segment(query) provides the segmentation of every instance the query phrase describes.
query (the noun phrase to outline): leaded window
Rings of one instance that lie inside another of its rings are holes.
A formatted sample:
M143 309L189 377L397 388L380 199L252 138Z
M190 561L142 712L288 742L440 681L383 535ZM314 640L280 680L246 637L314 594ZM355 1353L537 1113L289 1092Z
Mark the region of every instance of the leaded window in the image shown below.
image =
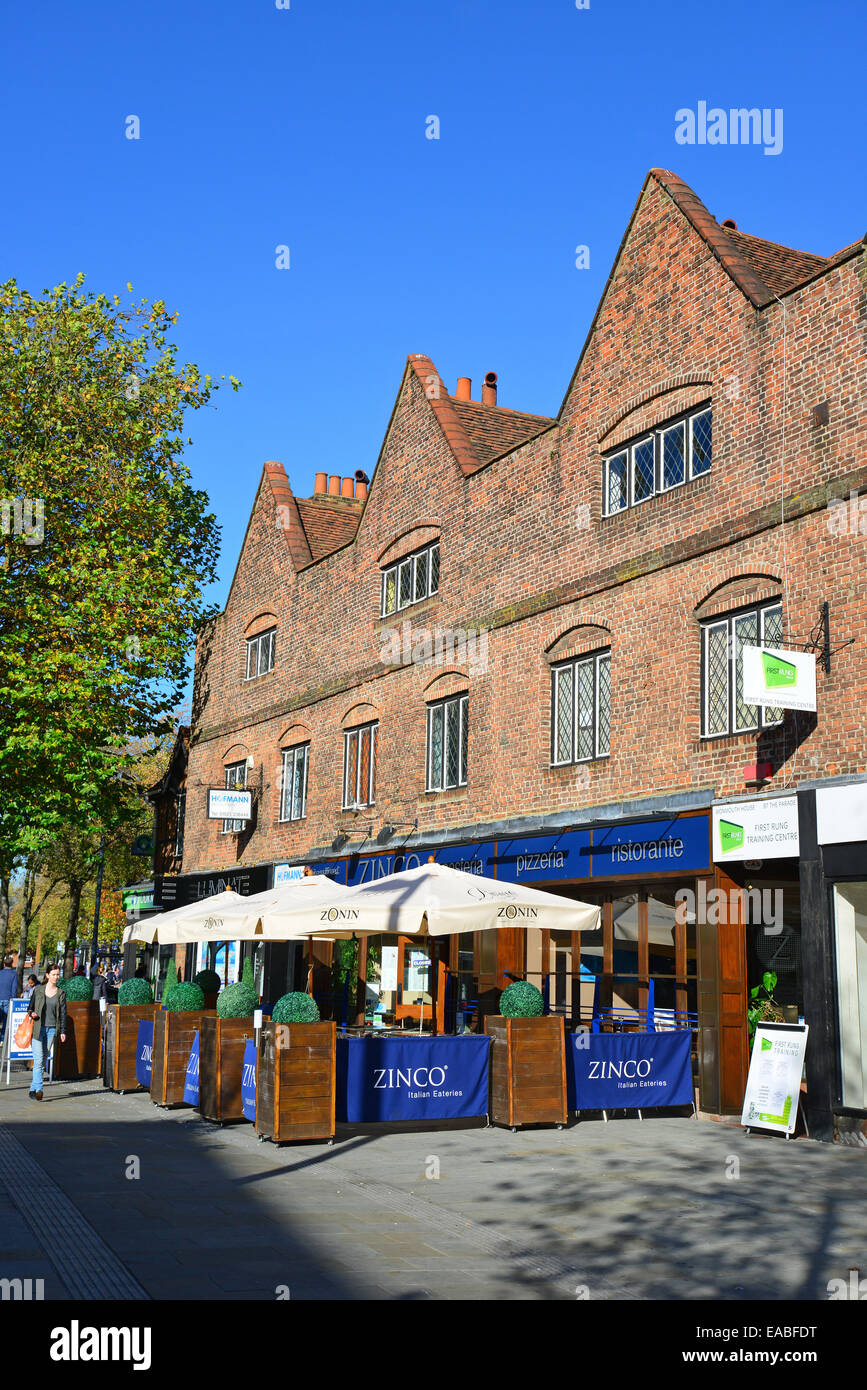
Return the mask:
M688 480L701 476L710 469L712 458L712 411L705 405L699 409L669 420L624 445L603 459L603 506L605 515L610 516L681 486Z
M748 646L779 646L782 639L782 605L777 603L757 606L707 622L702 627L702 690L703 694L702 733L705 738L753 731L779 723L784 716L781 708L748 704L743 697L743 647Z
M560 765L586 761L609 755L611 706L610 679L610 651L605 650L559 664L552 669L552 764Z
M343 806L345 810L373 805L375 800L375 772L377 723L372 723L357 729L346 731L344 735L344 773Z
M253 679L273 669L275 660L276 627L247 640L246 665L246 679Z
M468 724L468 694L447 698L428 707L427 746L427 791L439 791L465 785L467 780Z
M382 591L381 616L388 616L437 593L439 585L439 542L434 542L382 571Z
M303 744L283 751L280 821L295 821L305 817L309 758L309 744Z
M225 789L246 789L247 767L246 761L225 766ZM223 819L223 833L236 833L244 829L246 822L242 819Z

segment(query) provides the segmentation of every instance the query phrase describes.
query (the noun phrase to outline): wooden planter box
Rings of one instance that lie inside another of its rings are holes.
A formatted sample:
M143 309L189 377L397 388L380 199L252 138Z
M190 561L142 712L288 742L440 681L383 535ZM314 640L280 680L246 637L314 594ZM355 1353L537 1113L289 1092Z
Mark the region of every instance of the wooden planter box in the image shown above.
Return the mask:
M66 1043L60 1043L59 1029L55 1037L54 1079L71 1079L87 1076L99 1076L101 1072L101 1017L98 1001L67 1002Z
M297 1024L279 1024L269 1021L263 1025L259 1040L256 1116L256 1129L259 1136L280 1143L289 1141L323 1139L332 1140L335 1133L336 1086L336 1024L332 1022Z
M246 1041L254 1036L253 1018L221 1018L214 1013L203 1016L199 1042L199 1110L204 1117L219 1122L245 1119L242 1104L242 1070Z
M105 1047L103 1067L103 1081L108 1088L120 1092L147 1089L139 1085L136 1074L136 1055L139 1021L153 1019L157 1009L156 1004L140 1005L121 1005L113 1004L107 1009L105 1017Z
M186 1070L196 1031L201 1033L203 1018L210 1016L201 1011L168 1011L157 1008L154 1015L154 1030L151 1085L150 1091L152 1102L164 1106L183 1104Z
M527 1018L507 1018L494 1014L485 1018L485 1031L492 1039L490 1067L491 1079L491 1119L493 1123L516 1128L521 1125L539 1123L563 1126L567 1120L566 1062L564 1019L558 1015Z

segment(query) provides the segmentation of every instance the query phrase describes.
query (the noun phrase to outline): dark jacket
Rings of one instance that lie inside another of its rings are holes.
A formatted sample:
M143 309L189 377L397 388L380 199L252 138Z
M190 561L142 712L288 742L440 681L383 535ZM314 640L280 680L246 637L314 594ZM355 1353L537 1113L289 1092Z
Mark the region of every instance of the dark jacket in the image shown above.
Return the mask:
M9 1000L17 996L18 988L18 979L17 972L14 968L8 967L3 967L0 971L0 1002Z
M30 1006L29 1012L38 1015L33 1024L33 1038L39 1039L41 1035L46 1005L45 984L36 986L29 1002ZM66 996L64 991L58 987L57 1002L57 1031L58 1035L66 1033Z
M106 977L101 974L97 974L92 977L93 989L93 999L97 1000L106 998L106 988L107 984Z

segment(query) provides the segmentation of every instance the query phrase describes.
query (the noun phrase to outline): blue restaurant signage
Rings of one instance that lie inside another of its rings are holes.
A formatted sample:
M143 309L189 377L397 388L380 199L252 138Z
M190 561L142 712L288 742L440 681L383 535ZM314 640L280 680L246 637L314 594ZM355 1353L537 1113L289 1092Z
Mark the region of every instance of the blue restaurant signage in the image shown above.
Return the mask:
M340 883L355 886L423 865L433 854L437 863L508 882L549 883L565 880L629 877L675 871L687 873L705 872L711 867L709 815L704 813L691 816L663 818L640 822L624 822L552 834L508 838L448 847L363 855L311 864L315 872L329 875Z
M245 1045L242 1067L242 1078L241 1089L243 1113L246 1119L255 1122L256 1103L257 1057L255 1041L248 1039Z
M199 1102L199 1031L196 1031L186 1069L184 1091L184 1102L193 1106L197 1106Z
M635 1109L692 1104L694 1100L691 1065L691 1029L658 1033L603 1033L577 1032L567 1036L567 1094L569 1108L580 1110Z
M152 1057L154 1026L153 1021L141 1020L139 1024L137 1035L136 1060L136 1078L141 1086L150 1089L152 1070Z
M337 1118L352 1123L387 1121L447 1119L488 1114L489 1057L490 1039L486 1036L441 1037L412 1039L364 1037L337 1040Z

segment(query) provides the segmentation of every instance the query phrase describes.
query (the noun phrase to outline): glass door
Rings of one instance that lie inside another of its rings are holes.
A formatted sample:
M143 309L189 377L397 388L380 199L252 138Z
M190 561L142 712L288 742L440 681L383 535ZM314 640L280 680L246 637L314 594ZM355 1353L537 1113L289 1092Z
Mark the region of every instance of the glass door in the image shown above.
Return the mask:
M859 1109L867 1108L867 882L837 883L833 889L833 897L836 949L842 1090L843 1106Z

